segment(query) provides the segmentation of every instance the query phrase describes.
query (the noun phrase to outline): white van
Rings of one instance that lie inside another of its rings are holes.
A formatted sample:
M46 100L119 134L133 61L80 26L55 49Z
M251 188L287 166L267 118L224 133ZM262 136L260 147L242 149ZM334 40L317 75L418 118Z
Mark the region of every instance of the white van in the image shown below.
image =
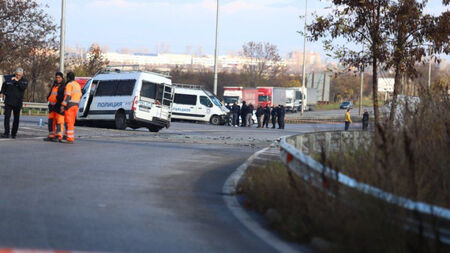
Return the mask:
M215 125L224 124L227 115L229 111L212 93L194 85L174 84L175 88L174 102L172 109L172 118L175 119L198 121L208 122Z
M80 123L89 123L94 126L101 125L106 122L113 123L117 129L124 129L128 127L135 129L142 127L146 127L152 132L157 132L165 127L169 128L171 119L171 109L173 101L173 88L171 84L171 80L164 76L156 73L144 72L107 72L95 76L84 86L77 119Z

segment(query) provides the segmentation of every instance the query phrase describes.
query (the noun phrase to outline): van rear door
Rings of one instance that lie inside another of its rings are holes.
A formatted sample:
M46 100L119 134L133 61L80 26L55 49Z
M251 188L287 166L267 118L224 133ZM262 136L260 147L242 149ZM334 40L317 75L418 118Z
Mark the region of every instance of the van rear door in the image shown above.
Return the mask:
M90 79L83 88L82 91L83 96L82 97L80 101L79 107L79 111L78 113L79 117L83 118L87 117L89 111L90 103L92 103L93 94L92 93L94 90L93 86L97 85L99 81L97 81L93 82L93 79ZM95 83L94 85L92 84Z

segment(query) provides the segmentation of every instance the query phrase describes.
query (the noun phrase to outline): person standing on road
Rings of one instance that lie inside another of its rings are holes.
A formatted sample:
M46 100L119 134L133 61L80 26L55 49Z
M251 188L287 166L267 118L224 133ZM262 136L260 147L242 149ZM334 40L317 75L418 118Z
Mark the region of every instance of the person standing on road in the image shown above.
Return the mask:
M4 110L4 129L5 131L1 137L4 138L10 138L10 124L11 112L15 113L14 114L13 127L12 126L11 138L15 139L19 128L20 112L23 105L24 93L28 85L28 81L24 76L24 72L22 68L17 68L14 76L5 77L6 80L3 84L0 93L0 97L5 97L4 102L5 107Z
M345 114L345 131L348 131L351 123L352 123L350 112L350 107Z
M363 114L362 123L362 128L365 132L366 131L368 130L369 120L369 114L367 110L365 109Z
M65 129L65 135L66 139L62 142L72 144L75 140L74 128L80 100L82 95L80 86L75 80L75 75L72 71L66 74L67 79L67 83L65 87L64 95L64 99L61 105L61 109L64 113Z
M246 106L246 101L243 101L242 104L240 112L241 120L241 127L245 127L247 122L246 119L248 108L247 104Z
M225 125L227 126L231 126L231 107L229 103L227 103L225 107L230 111L226 114L225 119Z
M231 107L232 117L232 124L234 127L238 127L239 125L240 106L236 103L238 102L234 102L233 106Z
M272 118L272 129L275 129L276 127L277 118L278 114L278 107L272 106L271 114Z
M248 127L251 127L252 125L252 121L253 121L252 119L254 108L252 104L250 103L248 107L247 106L246 122Z
M55 75L55 79L51 89L47 97L48 104L49 110L48 125L49 133L48 137L43 140L45 141L57 141L61 142L63 138L64 126L64 113L61 109L61 105L63 101L65 88L63 74L64 73L58 72Z
M278 112L278 121L279 129L284 129L285 125L285 109L283 105L279 105Z
M269 105L266 105L266 106L263 111L264 116L263 120L263 124L262 128L263 127L269 128L269 123L271 112Z
M257 128L261 128L262 127L262 123L263 109L261 105L258 105L258 107L256 111L257 122L258 124Z

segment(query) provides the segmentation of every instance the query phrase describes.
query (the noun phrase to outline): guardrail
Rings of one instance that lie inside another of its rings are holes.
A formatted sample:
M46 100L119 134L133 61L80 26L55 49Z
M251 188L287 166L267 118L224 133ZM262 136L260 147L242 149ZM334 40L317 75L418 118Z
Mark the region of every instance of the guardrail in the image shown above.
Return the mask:
M31 115L33 114L33 110L40 114L48 113L48 104L46 103L39 103L27 102L23 102L23 109L27 109L26 110L22 110L22 114L26 114ZM0 114L3 114L4 112L4 103L2 102L0 102Z
M431 238L436 238L436 234L433 229L433 224L437 224L440 241L446 244L450 244L450 210L442 207L412 200L404 197L398 196L375 187L358 181L346 175L325 166L311 157L312 154L318 154L324 150L331 152L343 149L356 147L362 145L371 145L373 133L369 132L359 132L361 131L347 132L336 131L334 132L322 132L298 135L282 138L280 142L280 148L281 160L287 167L299 177L313 186L328 192L328 185L331 180L339 184L343 191L357 191L361 193L367 194L393 205L397 205L410 211L413 218L414 213L419 213L426 223L422 224L411 218L407 219L407 229L415 231L423 230L425 235Z

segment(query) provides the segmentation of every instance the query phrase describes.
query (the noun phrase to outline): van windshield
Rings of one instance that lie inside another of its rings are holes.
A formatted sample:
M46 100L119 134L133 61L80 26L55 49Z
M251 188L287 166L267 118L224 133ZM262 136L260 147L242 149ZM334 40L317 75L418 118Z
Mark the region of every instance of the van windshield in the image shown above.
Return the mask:
M224 96L224 102L227 104L235 104L233 103L238 102L239 98L240 97L234 96Z
M216 106L222 107L223 106L217 97L208 91L205 91L205 92Z

